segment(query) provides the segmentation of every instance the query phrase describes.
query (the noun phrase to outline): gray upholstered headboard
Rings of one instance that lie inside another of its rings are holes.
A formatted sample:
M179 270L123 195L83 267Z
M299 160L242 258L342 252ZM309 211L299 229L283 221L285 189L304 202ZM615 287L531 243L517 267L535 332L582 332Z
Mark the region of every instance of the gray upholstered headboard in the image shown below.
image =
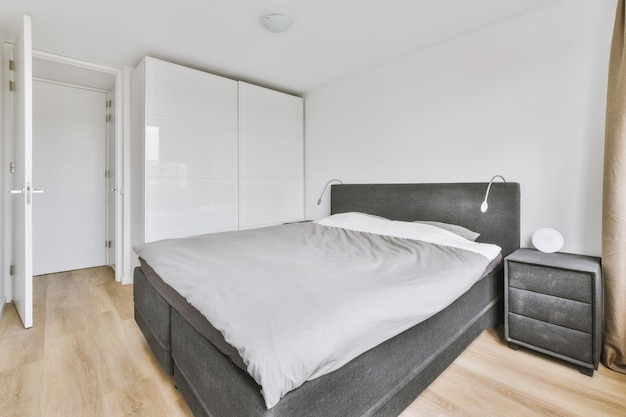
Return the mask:
M480 206L484 198L488 183L442 183L420 184L355 184L333 185L331 189L331 214L355 211L381 216L395 220L411 221L420 220L440 221L460 225L480 233L479 242L495 243L502 248L504 257L520 247L520 187L518 183L492 183L488 201L489 209L485 214L480 211Z

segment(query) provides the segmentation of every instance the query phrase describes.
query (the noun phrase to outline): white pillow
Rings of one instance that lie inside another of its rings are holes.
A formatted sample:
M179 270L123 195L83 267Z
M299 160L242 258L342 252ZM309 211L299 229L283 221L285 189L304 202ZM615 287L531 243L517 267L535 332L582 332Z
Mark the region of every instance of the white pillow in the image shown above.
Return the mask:
M411 222L393 221L382 217L355 212L351 212L333 215L316 221L314 223L325 226L341 228L355 231L415 240L464 249L480 254L491 260L495 259L502 250L496 245L474 242L442 228L428 224Z
M464 238L472 241L476 241L480 237L480 233L475 232L462 226L454 224L440 222L434 221L417 221L414 223L419 223L428 224L442 229L447 230L460 236Z

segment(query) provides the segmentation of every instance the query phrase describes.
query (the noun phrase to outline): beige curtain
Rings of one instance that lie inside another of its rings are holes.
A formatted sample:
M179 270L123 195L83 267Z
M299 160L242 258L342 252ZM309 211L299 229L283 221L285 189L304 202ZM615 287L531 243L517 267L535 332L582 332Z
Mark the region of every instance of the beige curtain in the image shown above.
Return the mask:
M618 0L617 10L612 43L609 68L604 166L602 239L602 252L604 295L604 320L603 361L605 365L614 370L626 373L626 50L625 27L626 19L625 0Z

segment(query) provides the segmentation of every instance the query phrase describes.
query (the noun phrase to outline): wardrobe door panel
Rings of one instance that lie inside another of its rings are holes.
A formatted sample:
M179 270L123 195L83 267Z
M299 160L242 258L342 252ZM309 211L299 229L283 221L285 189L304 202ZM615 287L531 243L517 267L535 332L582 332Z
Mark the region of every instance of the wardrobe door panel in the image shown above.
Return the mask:
M239 144L240 175L244 178L272 178L297 180L303 178L303 142L300 137L275 135L242 131L240 135ZM267 157L258 157L263 155Z
M146 242L168 238L189 236L237 229L237 179L198 178L181 176L163 177L156 177L146 177Z
M302 98L242 82L239 83L240 99L240 128L245 131L269 132L280 135L302 135L303 129L303 103Z
M233 129L203 125L153 117L148 117L146 129L147 135L146 160L146 175L182 176L201 177L224 177L236 179L238 166L237 131Z
M151 58L146 58L148 63L147 70L147 87L148 97L146 109L147 115L223 127L237 128L238 120L237 85L236 81Z
M236 81L147 57L145 63L145 113L144 156L145 241L187 236L238 229L238 86Z
M285 222L302 220L304 211L303 196L303 102L301 98L241 82L239 82L239 229L264 226Z
M274 180L252 179L240 179L240 200L239 205L240 209L239 220L241 229L266 226L295 221L301 221L304 215L303 204L303 182L299 180Z

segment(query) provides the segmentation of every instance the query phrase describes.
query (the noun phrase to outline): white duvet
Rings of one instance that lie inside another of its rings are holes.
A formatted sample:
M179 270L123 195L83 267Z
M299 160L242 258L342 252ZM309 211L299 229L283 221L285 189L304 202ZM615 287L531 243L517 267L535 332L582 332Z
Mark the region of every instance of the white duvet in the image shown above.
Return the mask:
M271 408L286 394L307 381L334 371L359 355L442 310L471 287L500 253L500 248L494 245L471 242L452 233L428 224L400 222L356 213L347 213L312 222L154 242L135 248L136 252L171 286L199 310L239 353L249 373L260 386L267 407Z

